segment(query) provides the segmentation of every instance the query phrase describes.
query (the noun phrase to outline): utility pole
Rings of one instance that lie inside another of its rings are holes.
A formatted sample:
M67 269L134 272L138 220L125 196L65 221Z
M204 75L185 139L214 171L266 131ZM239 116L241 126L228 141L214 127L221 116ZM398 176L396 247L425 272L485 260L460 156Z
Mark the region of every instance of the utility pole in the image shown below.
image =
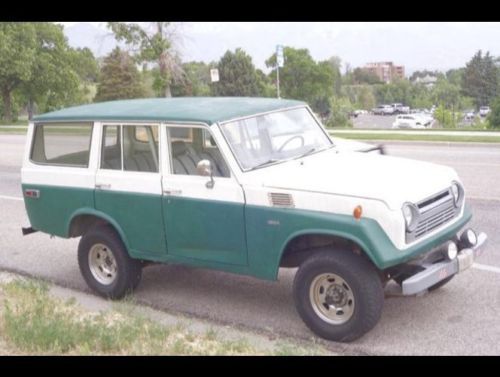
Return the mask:
M277 45L276 50L276 57L277 77L277 98L280 99L280 89L279 72L279 68L284 66L283 46L281 45Z

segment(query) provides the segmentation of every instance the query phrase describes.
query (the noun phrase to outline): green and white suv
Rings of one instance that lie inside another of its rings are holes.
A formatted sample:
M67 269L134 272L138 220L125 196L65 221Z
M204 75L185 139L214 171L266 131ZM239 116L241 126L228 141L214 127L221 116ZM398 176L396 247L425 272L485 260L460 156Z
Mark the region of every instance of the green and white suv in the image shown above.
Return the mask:
M384 300L384 286L391 278L400 284L402 294L411 295L444 285L457 273L469 267L484 248L487 237L470 229L460 232L471 218L471 211L465 204L465 191L455 171L447 167L380 154L375 151L356 151L341 147L332 140L306 104L299 101L259 98L175 98L127 100L79 106L37 116L29 127L22 171L22 188L31 226L22 230L25 234L38 231L65 238L81 237L78 252L79 267L88 285L99 294L111 298L121 298L139 284L143 267L150 263L175 263L221 270L276 281L279 268L298 268L293 286L296 309L308 327L320 336L335 341L351 341L372 329L380 319Z

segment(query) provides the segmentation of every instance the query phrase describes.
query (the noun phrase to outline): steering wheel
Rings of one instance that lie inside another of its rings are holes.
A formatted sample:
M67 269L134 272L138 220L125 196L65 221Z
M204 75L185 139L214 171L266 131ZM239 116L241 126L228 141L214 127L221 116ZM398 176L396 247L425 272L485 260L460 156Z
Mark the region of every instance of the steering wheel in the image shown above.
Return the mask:
M294 135L283 143L281 147L278 150L278 152L281 152L286 145L293 140L299 138L301 141L301 146L299 147L303 147L305 145L305 141L303 136L301 135Z

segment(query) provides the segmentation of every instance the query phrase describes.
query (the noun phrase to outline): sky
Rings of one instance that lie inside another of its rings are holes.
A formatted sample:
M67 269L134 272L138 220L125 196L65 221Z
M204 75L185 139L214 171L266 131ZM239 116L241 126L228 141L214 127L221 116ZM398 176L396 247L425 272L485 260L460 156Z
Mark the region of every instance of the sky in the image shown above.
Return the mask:
M462 67L478 50L489 51L494 56L500 56L500 23L477 22L473 23L413 22L409 23L395 22L317 22L307 23L285 22L185 22L187 23L173 23L177 36L176 45L183 61L217 61L228 49L233 50L240 47L252 56L255 66L267 72L264 61L273 54L278 44L299 48L307 48L315 60L319 61L334 56L339 56L345 69L346 62L353 68L370 62L383 61L392 61L396 64L405 65L407 76L417 70L427 69L445 71L449 69ZM102 56L108 53L116 44L104 22L91 22L87 23L63 22L70 45L74 47L90 47L97 56Z

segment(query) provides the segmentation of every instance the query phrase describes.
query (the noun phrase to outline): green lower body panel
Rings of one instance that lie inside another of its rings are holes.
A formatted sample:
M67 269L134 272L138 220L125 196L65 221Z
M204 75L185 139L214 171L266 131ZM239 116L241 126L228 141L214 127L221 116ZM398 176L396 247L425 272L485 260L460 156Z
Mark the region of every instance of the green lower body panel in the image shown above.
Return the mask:
M162 196L158 195L104 190L97 190L95 194L95 206L97 210L104 213L115 221L121 229L126 238L130 255L134 258L143 259L162 260L166 257L167 251L162 210Z
M204 200L172 196L168 196L163 198L163 206L168 247L168 255L172 256L188 258L193 261L197 260L217 262L226 265L247 265L247 251L245 235L244 203L237 203L209 200Z
M28 197L24 197L25 206L32 227L37 230L50 234L62 237L68 237L68 225L74 213L81 208L94 208L94 190L90 189L74 188L44 185L22 184L23 194L26 189L39 190L39 198Z

